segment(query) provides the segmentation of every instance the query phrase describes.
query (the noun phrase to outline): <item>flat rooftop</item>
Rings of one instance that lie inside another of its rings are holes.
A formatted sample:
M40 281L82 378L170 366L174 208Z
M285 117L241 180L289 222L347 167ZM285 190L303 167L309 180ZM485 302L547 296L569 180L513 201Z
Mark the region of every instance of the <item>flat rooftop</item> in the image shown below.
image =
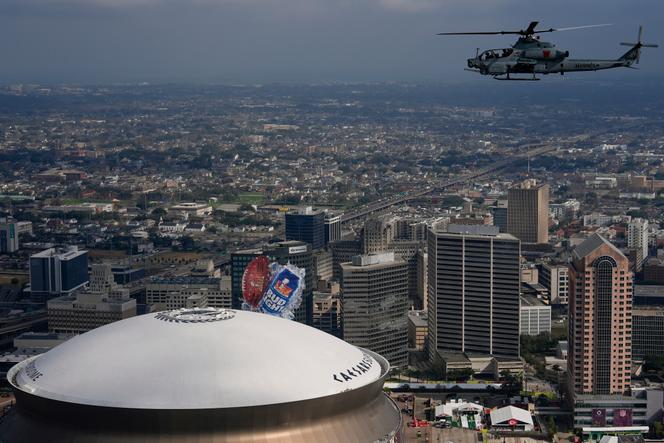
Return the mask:
M522 295L520 296L521 302L521 307L546 307L549 305L547 305L537 298L530 295Z

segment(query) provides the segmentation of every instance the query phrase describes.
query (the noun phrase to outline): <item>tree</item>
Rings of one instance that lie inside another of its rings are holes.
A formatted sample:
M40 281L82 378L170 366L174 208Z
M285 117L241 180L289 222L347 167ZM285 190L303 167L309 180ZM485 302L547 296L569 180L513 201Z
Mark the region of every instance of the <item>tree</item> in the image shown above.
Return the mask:
M547 420L547 429L549 438L553 440L553 438L557 432L557 426L552 416L549 416Z
M195 249L195 243L194 239L190 236L183 236L181 240L182 245L182 249L186 251L191 251Z
M599 200L597 193L593 192L588 192L585 196L584 200L587 205L591 206L595 206L598 204Z
M472 368L465 368L463 369L456 369L447 371L446 378L452 381L466 381L472 377L475 373Z
M660 438L664 436L664 424L661 423L663 422L657 421L653 424L653 430L652 428L653 433L656 438Z
M164 216L167 212L164 208L158 207L151 211L153 218L157 219Z
M445 196L442 201L441 205L445 208L462 206L465 200L461 197L459 196L453 195L451 196Z
M514 374L507 370L500 371L500 377L503 383L500 389L504 395L515 395L521 392L523 388L522 383L522 378L520 374Z

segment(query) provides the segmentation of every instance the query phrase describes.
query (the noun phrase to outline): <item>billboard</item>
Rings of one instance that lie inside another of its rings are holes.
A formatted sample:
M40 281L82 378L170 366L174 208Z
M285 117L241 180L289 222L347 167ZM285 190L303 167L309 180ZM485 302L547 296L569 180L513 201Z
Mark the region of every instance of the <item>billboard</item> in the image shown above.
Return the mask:
M616 427L628 426L632 426L633 421L632 420L632 409L620 408L622 409L614 409L613 414L613 426Z
M306 245L302 245L300 246L295 246L289 247L288 252L290 254L306 253L308 249L308 246Z
M606 409L592 409L592 426L602 427L606 426Z
M258 312L289 319L294 318L294 311L300 306L305 283L305 270L290 264L284 265L274 262L270 263L266 256L259 256L252 260L245 269L242 281L243 309Z

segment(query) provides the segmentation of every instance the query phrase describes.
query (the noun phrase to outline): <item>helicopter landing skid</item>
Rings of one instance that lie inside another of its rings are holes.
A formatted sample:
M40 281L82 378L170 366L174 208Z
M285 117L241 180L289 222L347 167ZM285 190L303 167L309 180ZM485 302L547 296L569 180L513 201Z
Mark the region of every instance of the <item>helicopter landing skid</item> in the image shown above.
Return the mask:
M534 76L530 77L512 77L508 74L507 73L506 77L494 76L493 78L497 80L506 81L538 81L541 79L539 78Z

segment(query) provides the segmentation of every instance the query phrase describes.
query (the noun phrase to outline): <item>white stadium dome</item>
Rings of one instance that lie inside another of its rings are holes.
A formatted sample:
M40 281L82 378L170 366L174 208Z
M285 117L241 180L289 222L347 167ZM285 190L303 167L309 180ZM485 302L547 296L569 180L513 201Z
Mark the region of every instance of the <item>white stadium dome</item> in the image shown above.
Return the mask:
M98 406L156 409L193 409L253 406L291 402L326 396L357 388L381 378L381 367L374 358L357 348L333 336L299 323L267 315L243 311L219 311L211 309L173 311L167 314L149 314L110 324L76 337L23 365L15 378L17 387L35 395L55 400Z
M110 324L75 337L47 352L19 363L7 375L18 403L0 423L0 443L14 443L28 441L82 443L187 443L191 442L226 443L236 442L273 443L324 441L330 443L399 441L402 423L399 408L381 391L390 366L382 356L351 345L335 337L300 323L257 313L213 308L193 308L142 315Z

